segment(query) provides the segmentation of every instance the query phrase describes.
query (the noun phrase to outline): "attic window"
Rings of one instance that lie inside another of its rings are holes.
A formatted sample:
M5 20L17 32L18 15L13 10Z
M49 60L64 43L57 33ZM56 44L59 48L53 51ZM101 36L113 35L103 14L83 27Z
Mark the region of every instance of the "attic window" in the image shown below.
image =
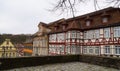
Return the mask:
M55 26L55 30L57 30L59 26L57 25L59 24L55 24L54 28Z
M63 30L65 30L65 25L63 25Z
M107 23L108 21L108 17L103 17L102 20L103 23Z
M107 23L109 19L110 15L108 13L104 12L102 15L102 21L103 23Z
M55 27L55 30L57 30L57 27Z
M85 20L86 24L86 26L90 26L91 22L92 22L92 18L88 15Z
M90 26L91 21L89 20L86 21L86 26Z

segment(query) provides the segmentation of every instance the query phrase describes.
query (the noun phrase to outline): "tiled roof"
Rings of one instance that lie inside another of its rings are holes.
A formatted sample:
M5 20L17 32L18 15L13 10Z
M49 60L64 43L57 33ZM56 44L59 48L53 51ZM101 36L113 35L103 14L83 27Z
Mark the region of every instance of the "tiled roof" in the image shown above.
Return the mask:
M97 28L111 26L109 25L113 26L119 23L120 25L120 9L118 8L109 7L109 8L104 9L100 10L90 13L76 17L67 19L63 19L65 18L49 23L50 24L46 24L48 29L49 27L51 30L50 34L51 33L57 33L69 30L82 30L93 29ZM109 16L109 21L106 23L102 23L102 17L104 16ZM86 26L86 20L90 20L91 21L90 26ZM65 26L65 29L63 29L63 26ZM55 28L56 26L56 30Z

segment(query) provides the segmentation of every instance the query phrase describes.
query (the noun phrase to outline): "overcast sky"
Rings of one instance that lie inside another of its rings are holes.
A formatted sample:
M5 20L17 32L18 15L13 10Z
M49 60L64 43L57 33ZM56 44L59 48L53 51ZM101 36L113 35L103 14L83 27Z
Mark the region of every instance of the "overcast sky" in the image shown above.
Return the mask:
M51 4L55 3L56 0L0 0L0 34L6 33L13 34L32 34L38 31L38 27L36 26L40 23L38 22L43 22L47 23L52 22L61 18L68 18L72 16L68 15L65 14L61 15L60 15L56 13L52 13L47 10L50 9L54 6ZM87 3L78 8L79 9L81 10L79 11L78 11L76 15L78 16L86 13L94 11L94 8L92 3Z

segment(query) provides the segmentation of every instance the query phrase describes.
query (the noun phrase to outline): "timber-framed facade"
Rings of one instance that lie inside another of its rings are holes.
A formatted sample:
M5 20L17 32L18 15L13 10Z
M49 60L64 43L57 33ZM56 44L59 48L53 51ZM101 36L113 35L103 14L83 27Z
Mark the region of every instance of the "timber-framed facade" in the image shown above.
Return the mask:
M94 12L80 16L73 18L65 19L61 19L57 21L47 24L47 28L51 29L50 30L46 35L48 35L48 53L49 55L64 54L82 54L97 55L114 56L120 57L120 9L118 8L114 8L110 7L105 9L104 9Z

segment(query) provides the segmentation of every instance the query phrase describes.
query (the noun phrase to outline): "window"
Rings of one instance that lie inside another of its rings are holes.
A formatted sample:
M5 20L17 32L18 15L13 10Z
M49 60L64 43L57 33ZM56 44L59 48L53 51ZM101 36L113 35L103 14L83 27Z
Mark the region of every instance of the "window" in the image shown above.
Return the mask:
M66 53L69 54L70 54L70 45L66 47Z
M8 47L6 47L6 50L8 50Z
M120 27L114 27L114 37L120 37Z
M110 52L110 46L105 46L104 51L105 54L109 54Z
M115 46L115 54L120 54L120 46Z
M87 39L92 39L94 35L93 32L93 30L89 30L91 31L85 31L84 34L84 38Z
M6 53L2 53L2 57L4 57L4 54Z
M68 38L70 38L70 32L68 32Z
M87 46L83 47L83 53L86 54L87 52Z
M10 47L10 51L12 48L13 47Z
M9 53L9 57L11 57L11 53Z
M87 39L92 39L94 36L94 31L92 30L88 31L87 32Z
M90 39L94 38L94 30L90 30L88 34L88 38Z
M15 56L15 53L13 53L13 56Z
M87 32L85 30L84 35L84 39L87 39Z
M64 41L64 33L59 33L61 34L58 34L57 38L58 42L60 42Z
M105 28L104 31L104 36L105 38L109 38L110 36L110 28Z
M80 54L81 53L81 49L79 45L77 45L76 48L76 54Z
M77 38L80 38L80 32L77 32Z
M45 39L42 39L41 43L42 41L42 47L46 47Z
M94 33L94 38L99 38L99 30L95 30Z
M6 57L8 57L8 53L6 53Z
M55 43L56 40L56 36L57 38L56 34L53 34L53 39Z
M71 38L76 38L76 31L71 31Z
M99 54L99 47L95 47L95 53L98 54Z
M91 21L89 20L86 21L86 26L90 26Z
M71 47L71 53L74 54L76 53L76 47L77 46L73 45Z
M88 30L90 31L85 31L84 34L84 38L86 39L99 38L99 32L100 34L99 30Z
M63 30L65 30L65 25L63 25Z
M36 47L35 50L35 55L38 55L38 47Z
M89 47L89 53L93 53L93 48L91 47Z
M102 21L103 23L107 23L108 21L108 17L103 17Z
M63 52L64 52L64 46L62 46L64 45L60 46L60 51Z

